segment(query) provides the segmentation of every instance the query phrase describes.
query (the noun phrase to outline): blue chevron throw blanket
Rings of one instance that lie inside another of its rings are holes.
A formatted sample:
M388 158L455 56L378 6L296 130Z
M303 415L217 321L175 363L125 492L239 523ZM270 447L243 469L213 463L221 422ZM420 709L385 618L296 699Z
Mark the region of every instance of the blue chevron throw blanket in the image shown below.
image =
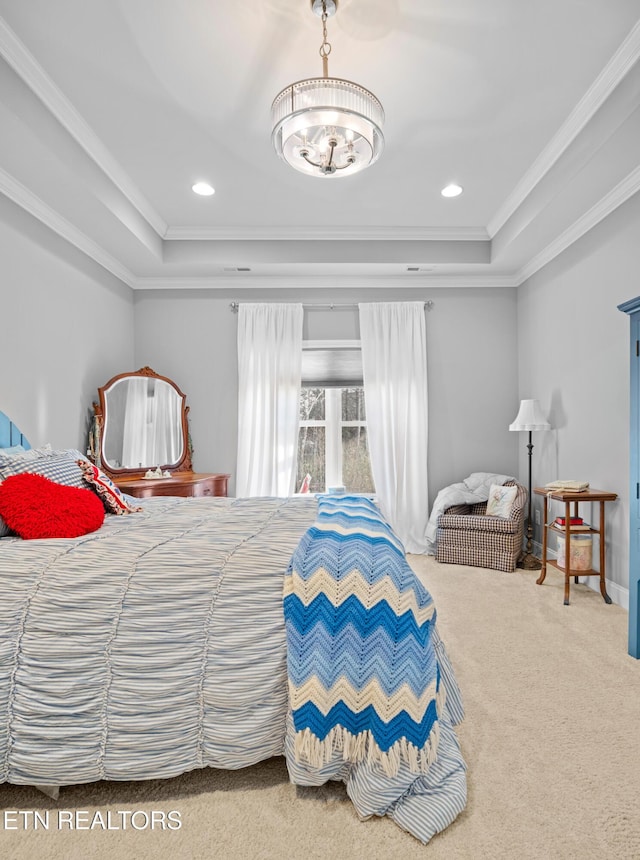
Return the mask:
M402 761L415 773L426 772L436 755L439 732L439 717L445 698L432 641L432 631L436 618L434 603L407 563L403 547L372 501L358 496L320 496L316 521L303 537L292 558L284 584L284 613L286 626L289 697L295 736L295 760L319 768L333 759L337 751L348 762L377 762L387 775L395 777Z

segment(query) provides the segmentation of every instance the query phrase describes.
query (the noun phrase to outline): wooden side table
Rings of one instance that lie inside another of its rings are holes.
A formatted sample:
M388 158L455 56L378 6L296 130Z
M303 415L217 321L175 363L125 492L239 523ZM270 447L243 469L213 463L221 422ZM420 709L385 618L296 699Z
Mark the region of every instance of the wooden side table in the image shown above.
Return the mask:
M186 472L176 472L167 478L147 479L143 477L114 478L114 482L124 492L138 498L147 498L155 496L178 496L189 497L216 496L220 497L227 496L228 474L221 474Z
M574 574L574 582L578 582L580 576L600 576L600 591L604 600L608 605L612 602L606 590L605 563L605 502L617 500L617 494L610 492L592 489L581 492L550 491L543 487L534 488L535 493L544 497L544 515L541 575L537 580L537 584L542 584L545 580L547 563L564 574L564 605L569 605L570 577ZM591 569L571 572L571 534L596 534L599 540L599 571ZM587 530L572 531L570 527L570 516L578 517L578 507L580 502L600 502L598 529L591 527ZM556 561L547 560L548 530L564 536L565 540L565 569L561 568ZM565 528L560 528L548 522L548 504L549 498L565 503ZM570 513L573 503L573 514Z

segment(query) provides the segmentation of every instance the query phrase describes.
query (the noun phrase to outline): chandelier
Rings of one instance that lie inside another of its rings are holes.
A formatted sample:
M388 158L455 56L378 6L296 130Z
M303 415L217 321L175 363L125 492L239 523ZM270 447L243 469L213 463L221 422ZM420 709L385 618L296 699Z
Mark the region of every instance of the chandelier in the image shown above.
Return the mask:
M328 76L328 62L331 46L327 39L327 18L335 13L338 0L311 0L312 11L322 19L323 40L319 50L323 66L323 76L299 81L288 86L277 95L272 104L272 139L277 153L290 165L301 172L311 176L326 177L338 177L351 175L374 163L382 152L384 141L382 130L384 111L379 101L370 91L350 81Z

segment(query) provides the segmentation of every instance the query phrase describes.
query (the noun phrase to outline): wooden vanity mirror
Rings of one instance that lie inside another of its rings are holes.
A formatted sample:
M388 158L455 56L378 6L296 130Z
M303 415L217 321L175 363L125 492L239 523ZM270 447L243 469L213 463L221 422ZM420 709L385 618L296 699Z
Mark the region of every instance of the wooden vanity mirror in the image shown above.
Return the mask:
M96 464L114 479L141 477L147 470L159 467L165 472L188 472L192 471L191 452L187 417L189 408L186 404L186 396L172 380L156 373L150 367L144 367L136 372L118 374L98 389L99 403L93 403L95 418L89 445Z

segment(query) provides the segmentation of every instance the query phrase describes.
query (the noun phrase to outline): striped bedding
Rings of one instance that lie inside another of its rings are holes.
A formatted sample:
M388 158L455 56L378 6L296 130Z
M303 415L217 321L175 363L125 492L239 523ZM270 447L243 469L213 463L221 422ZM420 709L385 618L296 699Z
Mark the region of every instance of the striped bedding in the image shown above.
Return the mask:
M145 502L143 513L121 517L109 516L101 530L77 539L26 541L11 538L0 541L0 782L54 786L95 781L167 778L201 767L240 768L286 752L287 698L286 648L282 601L284 575L300 538L316 517L316 499L154 498ZM418 776L404 769L391 779L365 764L354 767L332 764L310 775L288 759L292 781L317 785L329 779L343 779L360 817L387 814L424 842L454 819L465 805L465 769L451 724L461 716L460 700L450 666L436 632L436 652L448 695L437 758L427 773Z

